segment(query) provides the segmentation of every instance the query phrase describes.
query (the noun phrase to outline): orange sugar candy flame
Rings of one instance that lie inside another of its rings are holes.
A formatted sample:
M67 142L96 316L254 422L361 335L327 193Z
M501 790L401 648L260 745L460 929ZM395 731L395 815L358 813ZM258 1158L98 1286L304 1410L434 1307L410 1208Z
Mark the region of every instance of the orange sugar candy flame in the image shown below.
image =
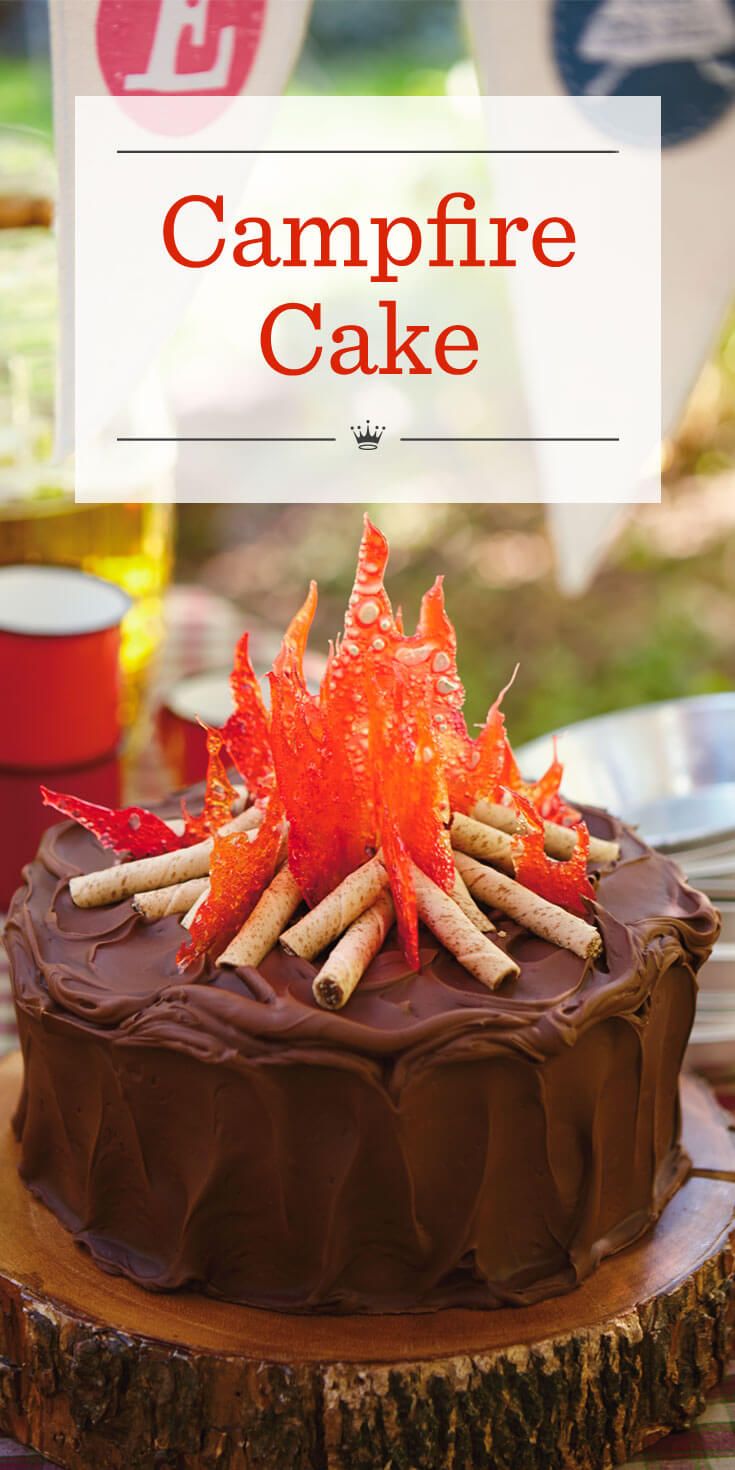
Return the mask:
M418 917L412 862L447 893L454 887L454 860L448 830L450 811L470 813L479 799L514 804L523 824L513 843L516 878L532 890L578 914L595 895L587 874L589 832L560 795L562 768L557 755L538 782L523 781L506 733L502 704L509 685L496 697L477 736L469 735L463 711L465 693L458 673L456 632L445 608L442 578L423 597L416 632L406 635L400 613L394 614L384 583L389 550L385 536L366 518L343 633L331 649L318 695L308 689L304 674L304 656L317 605L316 583L291 622L270 675L271 709L267 710L250 657L247 633L238 643L231 682L234 708L223 729L207 731L208 765L203 812L193 817L184 806L185 833L179 837L158 817L139 808L113 811L45 790L44 799L94 832L104 844L134 857L167 852L213 835L210 892L193 917L189 939L177 956L183 967L220 952L241 926L274 873L287 821L289 865L305 901L313 906L380 848L389 873L401 945L410 968L419 968ZM266 815L252 842L246 833L220 834L237 795L228 774L228 756ZM555 861L544 852L544 818L577 827L576 849L566 862Z
M134 859L165 854L187 844L189 839L175 834L161 818L137 806L120 809L113 809L47 788L42 785L40 791L44 804L57 810L60 814L76 821L95 836L102 846Z
M215 832L229 820L237 793L230 780L222 756L224 741L221 732L207 727L207 742L208 762L203 810L198 816L191 816L184 801L182 807L185 822L187 840L198 841Z
M505 728L505 719L501 708L504 697L514 682L517 672L517 665L512 677L496 698L477 737L473 739L468 734L463 719L462 727L448 733L442 743L452 809L466 814L470 813L476 801L482 798L492 801L501 801L506 786L513 785L512 774L515 769L515 763Z
M585 824L581 822L577 825L577 843L571 858L563 862L552 858L544 850L544 823L531 801L520 792L512 792L513 801L525 829L512 837L515 878L522 884L543 897L583 917L587 914L586 901L594 900L595 893L587 874L587 861L589 846L589 833Z
M370 762L374 780L378 838L391 882L399 935L406 961L414 970L419 968L417 905L411 870L411 859L445 891L451 891L454 880L454 859L448 832L449 804L441 761L432 738L429 706L412 697L410 685L396 661L392 670L382 670L382 679L373 681L368 690Z
M350 731L343 709L323 696L317 699L307 688L303 668L303 656L316 605L316 589L313 583L307 600L288 630L270 676L271 696L271 739L277 783L289 823L289 864L299 888L310 905L317 902L371 855L374 830L372 803L364 798L361 766L349 739Z
M555 736L553 742L553 758L546 772L536 782L524 782L516 762L508 745L509 759L506 784L511 791L520 793L530 801L538 814L544 819L571 826L577 825L580 819L580 814L563 800L560 793L560 788L563 777L563 766L558 757L557 741Z
M246 832L215 834L210 869L210 888L207 897L198 909L191 924L188 941L181 946L177 955L177 963L186 969L209 953L215 956L222 951L239 930L251 912L262 892L274 876L283 830L283 808L277 796L273 795L269 801L263 822L253 836Z
M269 717L249 655L249 635L245 632L237 646L231 681L234 709L221 732L234 763L253 797L262 797L272 789L274 779Z

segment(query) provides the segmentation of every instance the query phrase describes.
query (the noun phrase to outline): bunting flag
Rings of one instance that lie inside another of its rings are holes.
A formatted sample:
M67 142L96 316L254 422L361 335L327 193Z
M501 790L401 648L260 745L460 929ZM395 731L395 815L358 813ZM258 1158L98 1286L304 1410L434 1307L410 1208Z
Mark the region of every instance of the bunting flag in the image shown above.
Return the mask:
M463 0L482 91L498 95L661 96L662 115L662 419L664 434L673 431L702 365L713 348L732 294L735 251L735 192L729 185L735 148L735 0L512 0ZM556 552L559 582L564 590L578 594L589 583L625 517L618 506L556 506L548 507L549 525Z
M55 137L59 176L57 224L60 280L60 339L58 373L56 452L61 459L71 452L74 443L73 362L74 298L74 138L76 97L112 94L133 117L137 99L161 96L190 96L202 99L201 126L206 127L226 105L226 98L237 95L276 96L282 92L301 45L312 0L50 0ZM138 379L144 380L153 347L159 342L167 324L157 318L157 302L149 302L150 333L141 333L139 361L133 365ZM108 408L114 414L123 388L111 371ZM174 323L184 301L170 299L160 307ZM183 281L182 292L191 291L191 283ZM149 125L150 107L144 121Z

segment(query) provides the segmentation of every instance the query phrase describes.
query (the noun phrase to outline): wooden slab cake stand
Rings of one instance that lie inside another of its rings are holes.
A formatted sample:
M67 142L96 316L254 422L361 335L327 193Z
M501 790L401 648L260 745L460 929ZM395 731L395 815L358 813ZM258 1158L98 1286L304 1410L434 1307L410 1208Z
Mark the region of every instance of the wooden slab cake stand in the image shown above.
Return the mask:
M726 1119L702 1083L683 1081L684 1138L695 1169L647 1238L608 1261L575 1292L532 1307L488 1312L454 1310L425 1315L339 1318L285 1316L217 1302L192 1293L152 1296L119 1277L103 1275L19 1181L10 1117L19 1092L22 1065L17 1054L0 1065L0 1429L70 1470L420 1470L551 1470L554 1466L594 1470L625 1461L650 1442L693 1421L724 1366L735 1328L735 1150Z

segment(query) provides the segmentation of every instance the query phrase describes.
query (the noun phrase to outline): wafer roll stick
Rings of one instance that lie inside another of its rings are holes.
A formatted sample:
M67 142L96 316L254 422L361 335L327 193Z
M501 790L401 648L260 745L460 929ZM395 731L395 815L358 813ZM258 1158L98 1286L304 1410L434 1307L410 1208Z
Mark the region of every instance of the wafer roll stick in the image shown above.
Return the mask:
M211 890L211 885L209 879L206 879L204 888L188 909L180 921L182 926L188 931L190 929L194 919L199 910L208 898Z
M372 905L388 882L388 874L379 856L375 856L351 874L296 924L282 934L280 942L286 951L307 959L312 959L342 934L348 926Z
M263 893L239 932L219 957L217 963L221 965L246 966L257 966L272 949L301 902L301 893L286 863L277 873Z
M520 825L513 808L479 799L472 811L472 818L511 835L518 832ZM544 821L545 851L556 859L565 860L572 856L576 843L576 830L550 821ZM588 861L601 864L612 864L620 858L620 848L618 843L590 835Z
M455 901L412 863L412 872L420 917L442 943L472 975L491 990L495 990L505 978L519 975L519 968L515 961L483 934L458 906Z
M236 782L233 787L235 794L232 805L232 816L238 815L246 809L250 807L251 801L250 795L245 785Z
M318 1004L324 1009L337 1010L346 1004L372 960L379 951L388 932L395 920L395 910L390 891L382 890L374 902L353 922L339 940L313 982L313 994Z
M486 933L493 931L496 927L491 920L475 902L466 885L455 863L455 881L451 896L462 911L481 932Z
M454 849L489 862L495 863L510 874L514 873L512 840L510 836L490 825L459 813L454 813L450 828L450 838Z
M108 868L74 877L70 881L70 896L78 907L87 908L118 902L130 896L206 876L209 870L214 838L209 838L199 843L168 853L114 865ZM255 809L250 809L220 828L221 834L254 829L253 813Z
M499 909L531 932L584 958L595 958L602 950L602 939L596 928L583 919L548 901L507 876L483 865L460 852L455 860L470 891L480 900Z
M263 817L263 812L259 807L251 806L234 817L232 822L219 829L220 834L227 834L234 831L246 831L253 832L262 825Z
M209 885L206 877L191 879L185 882L147 892L137 893L133 899L133 907L144 919L153 920L187 912L195 901L207 890Z

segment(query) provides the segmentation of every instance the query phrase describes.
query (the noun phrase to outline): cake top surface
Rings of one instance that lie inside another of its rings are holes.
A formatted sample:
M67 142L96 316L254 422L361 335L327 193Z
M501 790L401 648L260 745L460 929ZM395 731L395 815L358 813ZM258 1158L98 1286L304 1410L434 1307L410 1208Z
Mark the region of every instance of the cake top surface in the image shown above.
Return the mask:
M592 833L621 842L621 858L612 870L600 873L595 913L604 941L603 956L592 962L535 936L499 913L497 943L517 961L521 972L493 993L472 977L428 930L420 928L420 971L410 972L394 934L390 934L343 1011L324 1011L315 1002L311 987L319 965L274 947L257 968L223 969L204 956L182 976L176 961L182 930L176 915L145 923L128 900L99 908L77 909L69 896L68 877L114 862L113 854L101 854L96 838L70 822L50 828L14 902L11 925L18 999L26 1006L43 1008L61 1022L102 1029L121 1041L168 1045L206 1057L253 1054L271 1048L340 1051L378 1058L449 1045L455 1053L515 1050L537 1061L568 1045L594 1022L609 1015L642 1016L658 975L684 956L695 970L706 956L716 935L717 918L707 899L686 884L674 862L651 849L607 812L585 811Z

